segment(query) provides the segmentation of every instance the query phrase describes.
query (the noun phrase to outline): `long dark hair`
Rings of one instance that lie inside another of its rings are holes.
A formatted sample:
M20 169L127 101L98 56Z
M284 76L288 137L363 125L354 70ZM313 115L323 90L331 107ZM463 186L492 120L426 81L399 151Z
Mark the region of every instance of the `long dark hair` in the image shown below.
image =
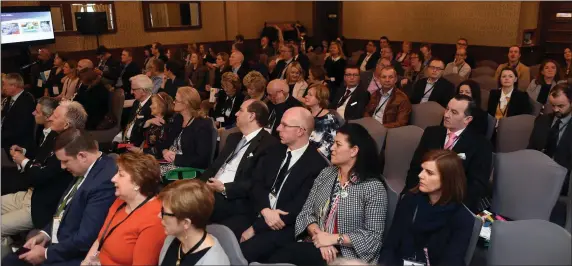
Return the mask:
M456 94L459 94L461 86L466 85L470 87L471 93L471 97L477 106L481 106L481 101L482 101L481 97L481 93L480 86L476 81L468 79L460 83L458 87L457 86Z
M357 174L358 182L360 181L372 178L381 180L383 183L382 172L377 145L375 141L364 127L358 124L351 123L347 123L337 130L337 133L345 135L350 146L351 147L357 146L359 149L355 163L350 172Z
M545 59L540 65L538 73L536 77L535 78L535 83L538 85L546 85L543 72L544 67L549 63L553 63L555 65L556 71L555 69L554 83L558 82L561 78L561 71L560 64L556 61L552 59Z

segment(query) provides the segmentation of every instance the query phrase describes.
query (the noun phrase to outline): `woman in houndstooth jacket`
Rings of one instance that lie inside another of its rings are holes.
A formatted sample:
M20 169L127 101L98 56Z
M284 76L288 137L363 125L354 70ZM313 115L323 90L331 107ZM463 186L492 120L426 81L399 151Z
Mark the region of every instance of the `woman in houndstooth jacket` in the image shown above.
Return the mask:
M302 241L285 246L269 259L272 263L292 263L298 265L324 265L331 262L337 257L359 259L369 262L377 262L381 248L388 201L384 182L382 178L375 141L362 126L355 124L346 124L338 130L332 149L332 166L324 169L316 179L308 198L296 220L295 236Z

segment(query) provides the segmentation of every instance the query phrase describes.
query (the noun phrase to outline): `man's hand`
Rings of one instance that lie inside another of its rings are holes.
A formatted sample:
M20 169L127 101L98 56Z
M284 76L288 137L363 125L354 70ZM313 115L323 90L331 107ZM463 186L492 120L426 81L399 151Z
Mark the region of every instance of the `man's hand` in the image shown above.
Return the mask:
M12 158L16 164L21 165L22 161L27 158L22 154L24 153L20 152L16 151L15 153L14 151Z
M248 240L254 236L255 234L255 232L252 226L250 227L242 233L240 240L240 243L244 242Z
M19 259L23 260L34 265L39 265L43 263L46 259L45 255L46 249L46 248L40 245L35 245L31 250L19 256Z
M44 233L40 232L38 234L31 238L27 241L26 242L23 247L30 249L37 245L44 246L46 245L49 240L49 239Z
M274 210L267 208L266 208L261 211L261 213L264 218L267 225L273 230L280 230L284 228L285 227L285 223L281 220L280 215L287 215L288 213L278 209Z
M208 187L209 187L215 191L219 193L221 193L224 189L224 184L219 180L215 178L210 178L207 183L206 183Z

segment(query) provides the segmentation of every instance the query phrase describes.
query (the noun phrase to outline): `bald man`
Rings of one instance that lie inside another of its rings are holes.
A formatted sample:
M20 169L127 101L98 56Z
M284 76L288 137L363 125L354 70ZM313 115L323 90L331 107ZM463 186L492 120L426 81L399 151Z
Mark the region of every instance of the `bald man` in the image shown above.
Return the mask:
M31 89L30 91L36 100L42 97L47 89L46 88L46 83L50 75L51 70L53 66L53 60L52 55L49 49L45 48L38 49L37 63L31 67L30 72L30 81Z
M229 58L229 64L232 68L232 72L238 75L241 81L241 82L248 73L249 71L248 67L244 64L244 57L243 53L239 51L234 51Z
M280 247L295 241L294 236L295 221L309 194L315 179L324 168L328 166L328 162L308 140L314 128L314 118L307 109L300 107L293 107L285 112L277 129L282 145L275 147L262 159L254 173L253 180L258 180L253 186L250 196L250 204L255 213L232 217L225 224L231 225L241 244L241 249L245 257L249 262L264 261Z
M277 128L281 120L284 113L290 108L303 105L299 101L289 95L289 89L288 85L285 80L274 79L267 86L267 91L268 97L270 101L269 105L270 115L269 119L268 124L265 128L268 132L278 138Z

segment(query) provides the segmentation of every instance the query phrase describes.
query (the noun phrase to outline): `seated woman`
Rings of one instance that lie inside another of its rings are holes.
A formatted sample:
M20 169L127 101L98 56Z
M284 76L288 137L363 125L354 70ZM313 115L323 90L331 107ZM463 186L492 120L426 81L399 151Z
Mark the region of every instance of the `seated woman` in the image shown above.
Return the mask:
M531 114L532 108L528 94L515 88L518 88L518 75L515 69L508 67L502 70L498 80L498 85L501 89L490 91L488 106L488 113L495 117L498 121L502 118L524 114Z
M331 262L338 256L349 258L361 259L370 263L377 262L382 244L382 239L387 208L387 195L381 172L375 141L361 125L349 123L338 129L332 149L332 166L325 168L316 179L309 195L296 221L295 237L303 241L287 245L270 258L270 263L290 263L298 265L324 265Z
M118 172L111 180L116 187L115 194L117 198L110 208L107 217L99 234L81 265L157 265L161 248L166 236L160 221L156 216L161 210L161 203L155 196L159 191L159 184L161 180L159 165L153 156L137 153L124 153L117 158Z
M326 73L323 67L321 66L311 66L308 72L308 80L307 82L310 86L315 84L324 85L331 91L330 87L328 87L328 83L326 81ZM303 97L305 97L308 92L308 90L307 89ZM330 93L330 97L333 97L332 93Z
M88 116L85 128L87 130L96 130L105 117L110 109L110 93L101 81L101 79L93 69L83 69L80 74L80 80L83 85L78 90L74 100L82 104Z
M566 81L561 81L560 68L559 64L555 60L547 59L542 62L540 66L540 70L536 78L532 80L530 84L527 89L527 92L531 99L535 100L543 105L547 104L550 90L558 83L564 82Z
M63 70L64 62L68 60L62 57L59 53L55 53L53 63L53 67L50 72L49 76L44 86L45 89L51 97L59 96L62 91L63 87L62 79L64 78L65 74Z
M217 54L216 59L216 63L214 72L214 76L210 81L210 86L211 87L207 86L207 89L211 90L209 89L211 88L209 87L216 88L220 89L222 86L221 82L223 73L232 71L230 66L229 63L229 56L226 52L222 52Z
M427 153L422 161L422 171L419 175L419 184L404 195L397 206L391 226L385 238L381 258L381 264L385 266L404 265L406 261L412 261L425 265L466 265L464 259L471 238L474 221L473 215L462 204L466 186L463 162L455 152L447 150L435 150Z
M144 141L140 147L129 147L128 150L132 152L142 152L153 155L157 158L162 158L162 152L158 149L157 144L162 141L165 141L167 137L166 132L166 128L168 123L172 122L173 108L173 100L169 95L164 92L159 93L151 96L151 115L154 118L147 120L143 126L144 130Z
M480 85L476 82L472 80L465 80L458 85L456 94L461 94L466 95L472 98L476 106L473 111L471 115L473 118L468 127L475 132L481 133L482 135L486 135L488 128L488 115L481 107L481 96Z
M216 59L209 53L210 48L207 48L205 44L200 44L199 47L199 54L201 58L202 62L202 65L209 67L213 64L216 64Z
M330 84L330 88L336 88L336 89L342 85L344 81L344 73L346 65L346 57L342 51L342 47L340 43L336 41L332 41L330 45L329 50L329 55L325 58L324 68L326 71L327 78Z
M398 53L395 59L398 63L399 62L404 70L409 70L411 63L410 59L411 47L411 42L407 41L403 41L402 46L402 51Z
M62 100L72 100L75 96L77 87L79 82L79 78L77 68L77 62L74 60L69 60L65 62L64 61L62 71L64 75L61 81L62 83L62 89L60 94L55 99Z
M200 110L201 99L198 93L194 88L188 87L182 87L178 89L175 99L173 109L176 114L167 126L167 137L164 141L158 140L157 145L158 149L162 151L162 157L165 163L161 165L161 174L164 175L169 171L181 167L191 167L205 170L210 162L211 157L214 133L212 120L206 117Z
M206 227L214 207L214 195L204 182L196 180L181 180L173 182L164 188L159 195L159 198L162 202L162 207L160 213L165 232L168 236L165 240L160 254L159 265L164 266L221 265L230 265L230 262L223 248L217 239L206 231Z
M194 52L190 56L190 63L187 67L186 72L187 75L190 79L193 87L198 90L200 95L202 99L208 98L208 94L206 91L206 85L208 74L208 69L203 65L203 61L198 53Z
M170 60L165 63L165 76L162 87L159 91L165 92L172 97L175 97L177 92L178 88L189 85L188 78L185 77L184 72L184 67L180 61L176 60Z
M245 99L246 100L250 99L254 99L262 101L266 103L268 100L265 94L267 81L261 73L256 71L251 71L243 78L243 83L247 90L247 95Z
M295 98L299 101L304 101L304 95L308 87L308 85L304 79L304 71L301 66L297 61L293 61L287 66L285 75L289 88L289 92L291 96Z
M153 91L152 89L153 94L156 94L163 86L163 84L166 79L165 72L164 74L165 68L165 64L162 60L158 59L153 59L152 58L150 67L151 66L147 72L147 74L151 79L153 83Z
M236 113L240 108L244 100L244 95L241 90L241 82L238 76L232 72L228 72L223 74L222 79L222 86L224 90L224 94L219 94L215 108L213 113L213 117L216 121L217 127L228 129L234 127L236 122Z
M325 157L330 158L331 151L331 147L334 142L337 130L340 126L339 122L334 115L327 109L329 104L329 89L324 85L315 84L308 89L308 93L304 98L304 104L311 112L314 117L315 124L314 129L310 136L310 142L315 145L318 149Z

